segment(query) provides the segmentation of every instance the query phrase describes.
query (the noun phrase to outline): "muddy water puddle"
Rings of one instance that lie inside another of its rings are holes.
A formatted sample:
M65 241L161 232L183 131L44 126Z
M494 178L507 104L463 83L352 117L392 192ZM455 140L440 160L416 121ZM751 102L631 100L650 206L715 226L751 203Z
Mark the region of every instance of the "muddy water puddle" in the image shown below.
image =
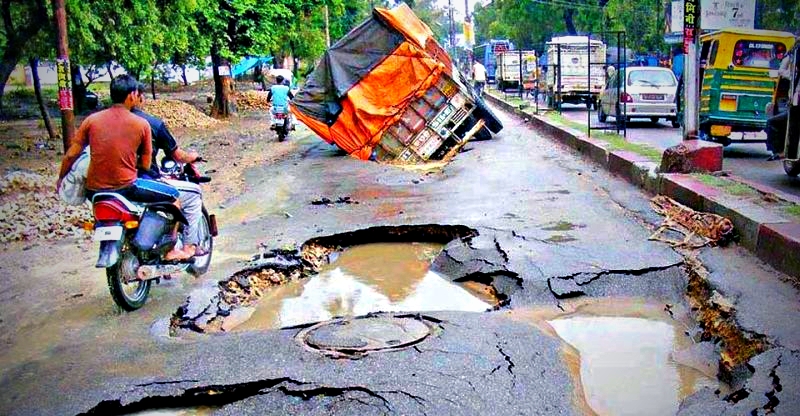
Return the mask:
M492 307L496 302L485 288L455 284L448 279L429 270L431 263L441 250L443 245L426 243L379 243L355 246L346 249L329 265L323 268L318 275L273 288L264 294L251 318L235 329L247 330L283 327L326 320L339 316L357 316L372 312L431 311L448 310L482 312Z
M677 322L666 319L653 319L639 312L621 316L600 316L579 311L573 314L546 321L559 338L576 350L579 364L573 369L582 387L583 400L597 415L675 415L681 401L703 386L718 388L718 381L696 369L677 363L673 358L676 352L691 347L692 341L684 334L685 328Z

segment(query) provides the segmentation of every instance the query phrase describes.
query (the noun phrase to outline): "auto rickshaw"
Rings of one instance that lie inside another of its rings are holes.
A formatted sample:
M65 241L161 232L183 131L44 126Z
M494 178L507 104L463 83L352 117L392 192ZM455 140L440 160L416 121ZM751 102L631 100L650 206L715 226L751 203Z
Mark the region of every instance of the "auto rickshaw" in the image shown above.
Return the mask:
M768 137L775 152L784 154L783 166L786 173L790 176L794 177L800 174L800 149L798 145L800 141L800 44L796 43L789 52L784 63L778 72L779 80L770 110L771 116L768 122Z
M728 28L706 34L701 36L700 108L699 113L701 138L718 142L726 146L732 142L730 136L732 132L759 132L765 129L768 116L766 107L772 102L777 80L776 72L785 54L794 46L795 38L791 33L775 31ZM736 142L764 142L764 140L743 139Z

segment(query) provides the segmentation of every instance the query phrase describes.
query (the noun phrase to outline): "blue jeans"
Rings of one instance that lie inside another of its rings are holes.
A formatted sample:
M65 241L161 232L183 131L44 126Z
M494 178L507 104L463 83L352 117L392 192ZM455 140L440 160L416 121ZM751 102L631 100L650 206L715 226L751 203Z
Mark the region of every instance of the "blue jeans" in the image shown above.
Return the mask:
M91 199L97 192L114 192L132 201L146 203L166 202L171 203L175 201L179 198L179 191L174 187L162 182L148 179L139 178L131 185L125 188L114 190L87 190L87 198Z

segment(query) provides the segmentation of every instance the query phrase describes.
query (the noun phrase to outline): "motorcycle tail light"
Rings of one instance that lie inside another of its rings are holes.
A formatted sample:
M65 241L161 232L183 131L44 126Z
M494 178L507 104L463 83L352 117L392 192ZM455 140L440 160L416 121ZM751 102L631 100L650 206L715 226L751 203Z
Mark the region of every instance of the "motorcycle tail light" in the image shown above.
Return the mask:
M283 119L285 118L285 114L281 113L276 113L275 116L276 119Z
M129 221L135 221L139 219L136 216L128 211L122 203L114 200L108 200L106 201L100 201L95 203L93 207L94 216L97 221L118 221L122 222Z

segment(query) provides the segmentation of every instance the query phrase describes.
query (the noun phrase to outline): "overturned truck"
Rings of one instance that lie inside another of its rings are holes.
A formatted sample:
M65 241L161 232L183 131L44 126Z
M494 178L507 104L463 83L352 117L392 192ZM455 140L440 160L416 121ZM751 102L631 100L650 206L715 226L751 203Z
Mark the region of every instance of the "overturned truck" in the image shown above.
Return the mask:
M393 9L375 9L371 17L330 47L291 103L291 109L295 116L328 143L335 144L356 158L394 163L423 163L430 160L449 160L472 136L487 139L502 129L502 125L470 87L468 81L454 68L450 58L434 38L428 26L418 19L407 5L402 3Z

